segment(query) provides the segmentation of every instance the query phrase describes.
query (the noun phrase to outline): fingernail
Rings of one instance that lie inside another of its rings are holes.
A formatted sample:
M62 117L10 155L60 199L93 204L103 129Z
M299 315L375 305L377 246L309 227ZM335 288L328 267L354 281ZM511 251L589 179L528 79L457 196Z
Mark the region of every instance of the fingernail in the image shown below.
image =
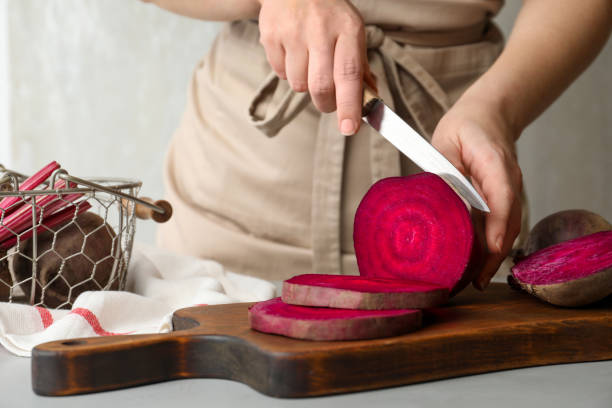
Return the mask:
M350 119L343 119L341 123L340 132L341 130L342 135L349 136L354 134L355 132L355 123Z
M503 239L501 235L499 236L498 236L496 240L496 244L497 252L501 253L502 251Z

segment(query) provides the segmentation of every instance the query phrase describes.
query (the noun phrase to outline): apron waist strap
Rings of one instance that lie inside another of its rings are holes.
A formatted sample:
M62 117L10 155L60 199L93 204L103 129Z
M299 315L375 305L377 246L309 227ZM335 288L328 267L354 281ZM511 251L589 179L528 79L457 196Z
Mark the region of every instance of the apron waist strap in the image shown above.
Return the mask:
M490 23L486 20L473 25L453 30L437 31L411 31L402 26L398 26L378 25L385 33L387 37L399 43L416 46L433 47L443 47L467 44L477 42L482 40Z

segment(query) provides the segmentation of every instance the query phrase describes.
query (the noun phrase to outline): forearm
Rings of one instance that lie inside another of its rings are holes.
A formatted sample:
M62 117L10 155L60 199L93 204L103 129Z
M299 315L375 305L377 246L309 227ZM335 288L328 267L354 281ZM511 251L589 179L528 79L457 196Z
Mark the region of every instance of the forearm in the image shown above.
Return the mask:
M169 11L185 16L203 20L224 21L230 21L257 18L260 7L259 1L255 0L141 0L145 2L154 4Z
M605 44L612 28L612 2L608 0L525 0L505 49L493 66L467 90L462 99L484 102L502 114L513 128L517 137L523 129L548 107L591 62Z

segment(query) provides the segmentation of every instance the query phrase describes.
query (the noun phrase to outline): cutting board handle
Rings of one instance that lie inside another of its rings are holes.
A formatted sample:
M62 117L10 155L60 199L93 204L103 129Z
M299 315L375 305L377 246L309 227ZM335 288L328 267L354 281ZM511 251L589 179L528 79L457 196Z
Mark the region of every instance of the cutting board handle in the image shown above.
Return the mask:
M37 346L32 353L32 388L38 395L65 395L108 390L149 383L184 377L187 373L184 360L175 357L181 356L188 342L185 338L180 339L173 333L168 334L110 336L54 341Z
M32 353L31 374L33 391L40 395L57 396L78 394L110 390L176 379L204 377L229 379L245 383L256 389L265 389L269 380L261 375L261 370L265 365L259 348L236 335L224 334L222 330L209 334L203 334L197 317L206 309L215 306L184 308L173 314L174 332L163 334L125 335L73 339L50 342L36 346ZM246 308L251 304L236 304L241 315L246 315ZM221 321L227 325L227 317ZM226 305L220 305L221 310Z

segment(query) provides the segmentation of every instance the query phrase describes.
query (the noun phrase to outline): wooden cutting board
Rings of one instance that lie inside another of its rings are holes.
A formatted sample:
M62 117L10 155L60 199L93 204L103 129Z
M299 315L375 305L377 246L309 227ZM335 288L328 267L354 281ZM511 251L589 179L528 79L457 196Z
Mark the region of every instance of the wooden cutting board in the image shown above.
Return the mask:
M267 395L281 397L304 397L358 391L521 367L612 359L612 298L589 308L567 309L547 305L530 296L513 290L504 284L493 284L484 294L469 288L453 299L449 305L427 311L424 329L402 336L366 341L322 342L301 341L252 331L248 326L247 310L250 304L207 306L179 310L174 315L174 332L167 334L101 337L47 343L34 348L32 360L32 387L40 395L66 395L114 389L174 379L201 377L230 379L242 382Z

